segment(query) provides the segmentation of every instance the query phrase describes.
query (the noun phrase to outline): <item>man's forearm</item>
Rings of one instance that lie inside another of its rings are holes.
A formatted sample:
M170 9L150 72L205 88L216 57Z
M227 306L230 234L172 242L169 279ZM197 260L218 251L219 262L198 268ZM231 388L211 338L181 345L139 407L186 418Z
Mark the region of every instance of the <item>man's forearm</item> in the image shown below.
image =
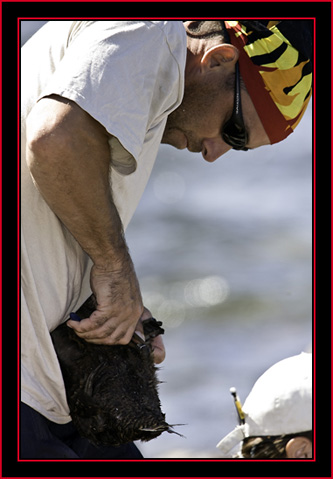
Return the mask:
M28 122L27 135L27 160L33 180L50 207L75 238L94 263L91 273L91 287L96 297L97 303L96 311L89 317L78 323L69 323L81 337L92 342L108 344L123 344L129 342L143 310L141 294L134 268L127 248L119 215L110 191L109 177L110 154L107 134L104 128L76 105L58 97L54 99L43 99L33 110Z

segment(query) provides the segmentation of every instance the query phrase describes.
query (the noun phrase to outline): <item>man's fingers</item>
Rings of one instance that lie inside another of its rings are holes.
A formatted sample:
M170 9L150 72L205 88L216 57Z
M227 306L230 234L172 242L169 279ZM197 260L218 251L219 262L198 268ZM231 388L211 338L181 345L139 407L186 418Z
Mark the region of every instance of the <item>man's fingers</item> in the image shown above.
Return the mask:
M154 362L155 364L159 364L163 362L165 358L166 354L166 353L162 337L161 334L153 339L152 344Z
M90 318L86 318L79 322L69 320L66 324L75 331L78 336L87 341L99 344L107 344L111 345L120 344L128 344L130 341L136 326L122 322L118 325L114 325L114 321L111 319L102 322L101 326L97 326L98 322Z

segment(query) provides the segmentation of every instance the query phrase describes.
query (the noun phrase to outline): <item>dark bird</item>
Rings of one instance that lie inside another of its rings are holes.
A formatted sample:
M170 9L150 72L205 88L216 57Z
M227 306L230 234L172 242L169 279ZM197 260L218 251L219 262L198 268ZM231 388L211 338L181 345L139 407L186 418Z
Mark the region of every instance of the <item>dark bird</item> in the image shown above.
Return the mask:
M165 415L162 411L157 388L159 383L156 373L157 369L153 362L151 340L156 336L164 333L160 323L151 317L143 322L145 341L135 334L128 345L101 345L89 343L82 339L64 323L55 329L51 334L60 365L66 390L66 394L72 420L80 435L86 437L95 445L120 445L136 440L148 441L158 436L164 431L175 432L165 420ZM87 317L96 309L93 294L77 312L78 320Z

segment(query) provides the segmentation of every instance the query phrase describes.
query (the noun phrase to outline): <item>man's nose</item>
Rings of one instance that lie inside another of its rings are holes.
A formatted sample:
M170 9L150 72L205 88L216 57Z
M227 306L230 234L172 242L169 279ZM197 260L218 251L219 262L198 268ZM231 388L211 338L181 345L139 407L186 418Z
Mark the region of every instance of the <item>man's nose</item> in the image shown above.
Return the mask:
M202 155L205 160L209 162L213 162L232 148L232 147L223 141L221 137L214 138L207 138L203 140L202 144L203 146L202 151Z

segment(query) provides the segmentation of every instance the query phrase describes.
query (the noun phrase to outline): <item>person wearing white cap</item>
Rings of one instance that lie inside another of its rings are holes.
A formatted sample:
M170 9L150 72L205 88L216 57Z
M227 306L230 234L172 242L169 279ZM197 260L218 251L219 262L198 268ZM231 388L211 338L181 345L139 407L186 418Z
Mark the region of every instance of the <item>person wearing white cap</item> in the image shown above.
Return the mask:
M235 403L239 419L239 425L219 442L216 447L222 451L223 457L234 457L263 459L280 458L312 458L312 353L301 353L278 362L267 370L256 382L242 407L234 387L230 390L235 399ZM232 455L232 451L237 445L242 447Z

